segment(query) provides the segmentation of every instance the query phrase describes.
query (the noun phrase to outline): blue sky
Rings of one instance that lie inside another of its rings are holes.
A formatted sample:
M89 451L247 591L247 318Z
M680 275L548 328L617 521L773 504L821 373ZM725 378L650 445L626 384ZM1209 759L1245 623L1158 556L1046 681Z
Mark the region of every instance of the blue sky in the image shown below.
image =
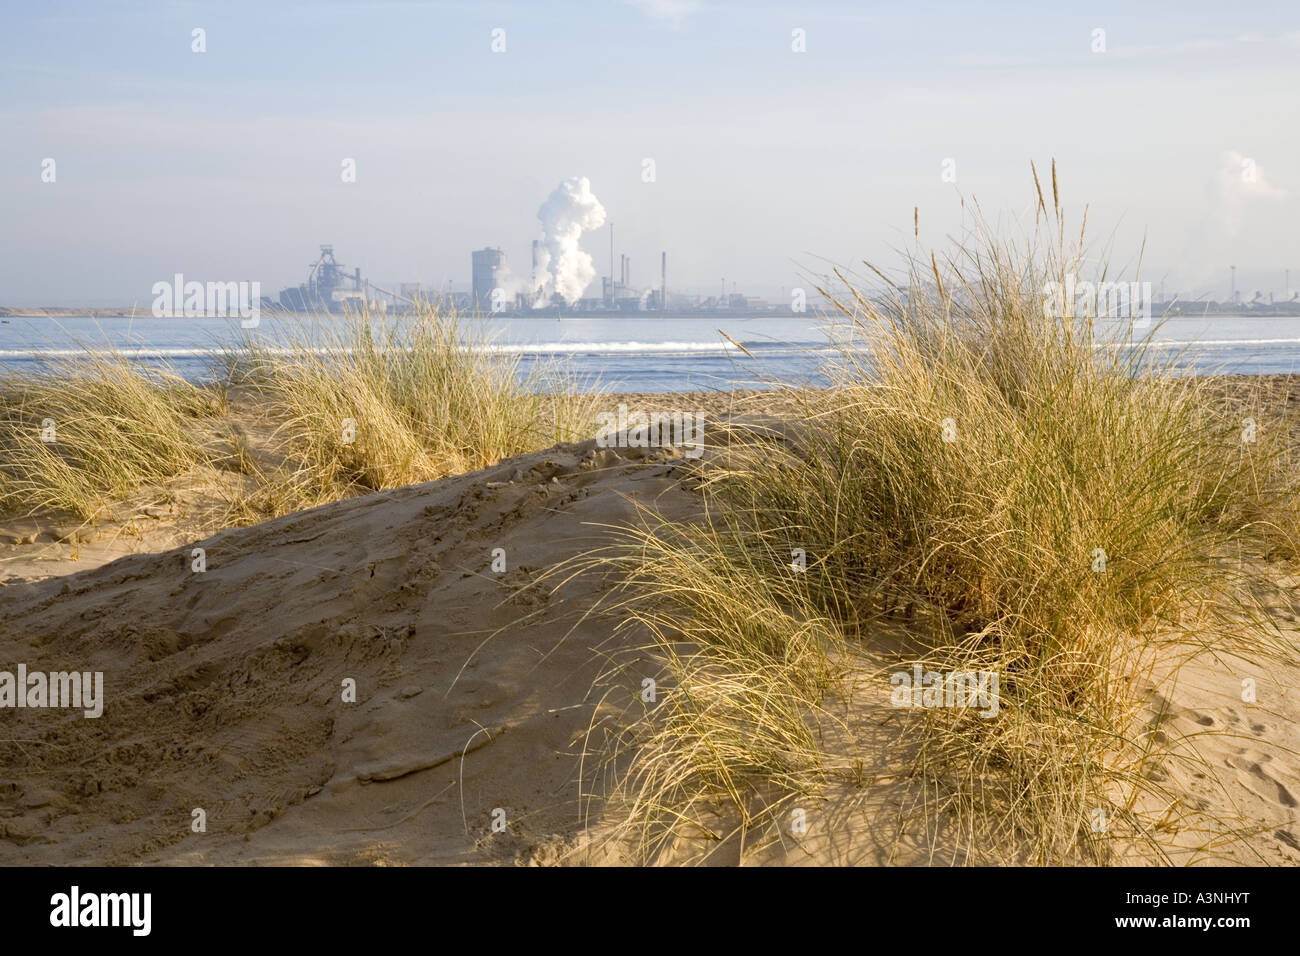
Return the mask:
M1077 4L1056 12L1042 4L698 3L685 0L585 3L248 2L126 3L103 1L28 4L8 10L0 47L0 305L149 303L151 284L178 271L197 279L259 279L266 293L300 280L322 241L376 281L468 285L470 249L501 245L517 268L526 263L540 203L561 178L585 174L607 210L636 281L652 282L661 248L669 250L671 287L713 293L723 277L742 291L772 296L831 263L890 262L911 242L912 207L920 206L922 245L941 247L962 228L960 197L976 198L988 216L1011 227L1031 212L1029 162L1057 160L1072 222L1087 201L1094 240L1110 240L1116 262L1131 263L1145 236L1144 275L1174 291L1226 295L1229 262L1239 265L1239 286L1281 292L1286 267L1300 287L1300 8L1292 4ZM608 267L604 233L583 241L602 272ZM357 181L341 182L342 159L356 159ZM206 30L206 53L190 51L194 27ZM56 182L40 181L44 158L56 160ZM806 31L806 53L791 50L794 29ZM493 29L505 30L505 52L491 51ZM655 161L656 181L641 181L645 158ZM1105 30L1105 53L1091 51L1096 28ZM945 159L955 161L956 183L941 178ZM1250 159L1255 178L1238 175Z

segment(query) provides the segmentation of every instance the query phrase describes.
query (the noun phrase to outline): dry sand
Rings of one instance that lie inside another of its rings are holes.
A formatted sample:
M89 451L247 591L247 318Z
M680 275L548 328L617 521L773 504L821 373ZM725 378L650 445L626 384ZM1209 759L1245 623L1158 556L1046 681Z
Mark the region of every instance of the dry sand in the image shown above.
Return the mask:
M599 804L579 801L583 742L599 710L592 684L608 654L619 652L609 618L586 615L609 584L598 571L537 583L552 567L610 542L608 526L630 523L637 501L679 520L699 515L693 464L671 450L598 448L593 440L518 457L482 471L340 502L197 540L174 514L139 518L134 531L62 528L11 521L0 540L0 669L103 671L106 703L98 720L67 710L4 710L0 748L7 771L0 787L0 864L621 862L617 847L591 848L602 827ZM1261 674L1233 662L1205 662L1185 671L1177 687L1152 688L1152 714L1165 709L1164 733L1223 731L1198 738L1205 765L1166 768L1188 805L1235 806L1254 832L1223 850L1222 862L1300 863L1295 807L1300 788L1300 669ZM880 701L854 702L865 766L885 781L865 794L834 794L809 806L816 823L806 836L747 853L745 863L947 863L942 840L898 844L891 824L899 807L915 801L897 738L870 732ZM733 417L731 396L624 396L633 407L706 407L717 420ZM1259 679L1259 702L1243 704L1239 684L1246 675ZM716 847L711 862L738 862L739 845ZM191 548L205 550L207 571L192 571ZM495 548L505 551L506 573L491 570ZM196 808L206 814L206 833L191 829ZM356 683L356 703L342 700L346 679ZM598 706L615 715L626 702L615 697ZM491 830L495 810L504 810L505 832ZM1292 586L1291 568L1278 568L1279 585Z

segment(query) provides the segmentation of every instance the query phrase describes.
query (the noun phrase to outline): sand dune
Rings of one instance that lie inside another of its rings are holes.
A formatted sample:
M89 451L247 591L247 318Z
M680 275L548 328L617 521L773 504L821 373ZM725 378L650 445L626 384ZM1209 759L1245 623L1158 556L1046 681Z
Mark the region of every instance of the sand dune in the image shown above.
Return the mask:
M90 720L75 710L8 709L1 747L8 772L0 793L0 863L322 863L619 862L617 848L589 849L600 828L600 805L580 803L581 750L598 704L592 685L606 655L618 651L609 618L586 615L609 584L595 570L570 577L554 592L546 571L610 540L608 526L630 522L636 502L651 503L670 519L689 519L700 507L688 477L694 465L671 450L598 448L594 440L518 457L479 472L357 498L71 573L0 586L0 667L104 672L104 715ZM1300 863L1300 833L1293 824L1300 781L1296 672L1260 674L1260 702L1243 705L1237 692L1248 667L1223 662L1195 665L1173 690L1153 687L1152 714L1163 709L1166 734L1224 731L1201 739L1205 765L1169 767L1190 805L1236 806L1256 831L1223 851L1222 861ZM918 799L906 779L906 749L895 736L871 731L880 707L865 698L855 703L862 757L883 782L863 794L829 792L813 805L824 825L746 856L746 863L947 863L940 834L929 844L896 841L891 827L898 808ZM713 862L739 862L738 846L714 847ZM193 571L193 547L205 551L206 571ZM193 832L194 810L204 812L207 832ZM506 571L492 571L496 548L504 549ZM343 700L347 680L356 681L355 703ZM623 702L614 697L601 705L614 714Z
M509 858L536 841L573 830L578 820L575 748L591 717L586 695L597 665L591 649L609 640L609 626L590 620L565 638L567 615L546 615L519 625L517 619L552 602L588 603L600 582L580 577L556 595L527 586L540 571L599 542L597 525L627 520L633 496L685 514L694 503L673 481L674 463L642 458L640 449L602 450L593 441L517 458L478 473L347 501L203 540L208 570L195 574L189 548L127 557L97 569L0 590L2 657L38 670L103 670L108 704L99 720L54 710L12 710L5 756L11 782L0 796L0 860L7 862L444 861ZM507 831L488 841L491 810L506 810ZM206 810L207 833L190 832L193 809ZM343 679L356 680L357 704L341 702ZM506 573L491 572L494 548L505 549Z

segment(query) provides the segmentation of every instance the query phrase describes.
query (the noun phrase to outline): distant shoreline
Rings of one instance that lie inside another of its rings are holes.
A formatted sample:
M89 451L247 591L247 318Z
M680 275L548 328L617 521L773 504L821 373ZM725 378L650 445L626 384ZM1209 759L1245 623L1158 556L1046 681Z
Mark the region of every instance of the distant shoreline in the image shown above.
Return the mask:
M812 305L805 314L783 310L758 311L751 309L684 310L598 311L544 309L527 312L505 311L472 317L500 319L525 318L545 319L556 318L703 318L711 316L738 318L797 318L801 315L835 312L832 306ZM1284 302L1252 307L1247 304L1233 305L1217 302L1175 302L1152 303L1152 315L1177 318L1224 316L1251 318L1265 318L1300 317L1300 302ZM129 306L88 307L84 308L44 307L21 308L0 306L0 318L25 317L56 318L155 318L150 310ZM341 317L342 313L292 312L275 307L263 306L263 316L270 318L296 318ZM395 310L391 315L398 317L407 313ZM162 316L161 318L179 318L183 316ZM377 313L376 317L384 317L386 313Z
M0 307L0 317L47 317L51 318L72 317L93 317L102 315L109 317L129 317L133 315L149 314L129 307L103 308L30 308Z

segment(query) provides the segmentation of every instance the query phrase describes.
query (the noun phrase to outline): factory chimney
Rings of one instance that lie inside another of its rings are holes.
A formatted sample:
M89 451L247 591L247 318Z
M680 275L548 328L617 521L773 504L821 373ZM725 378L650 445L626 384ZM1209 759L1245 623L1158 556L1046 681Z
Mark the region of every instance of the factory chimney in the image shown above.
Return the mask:
M530 300L536 295L538 287L538 260L539 256L540 240L533 239L531 249L532 261L530 283Z
M661 311L666 312L666 250L661 255Z

